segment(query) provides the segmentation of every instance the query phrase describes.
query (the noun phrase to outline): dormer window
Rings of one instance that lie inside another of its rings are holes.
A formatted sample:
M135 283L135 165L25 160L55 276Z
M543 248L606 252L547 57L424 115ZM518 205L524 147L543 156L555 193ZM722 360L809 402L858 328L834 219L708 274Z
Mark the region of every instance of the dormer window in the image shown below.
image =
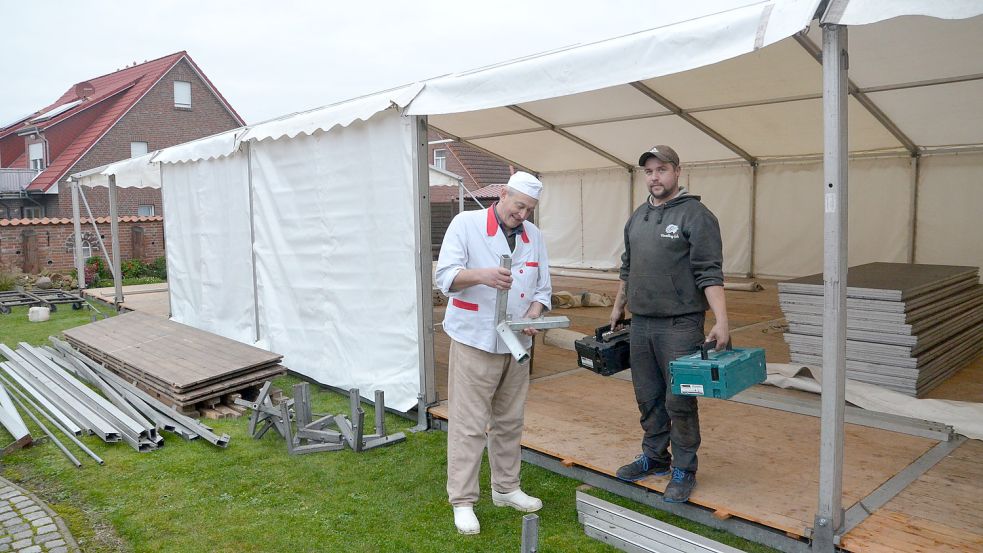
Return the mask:
M29 168L37 171L41 171L45 168L44 155L44 144L41 142L36 142L28 145L29 155Z
M174 81L174 104L175 108L186 109L191 109L192 105L191 90L191 83L184 81Z

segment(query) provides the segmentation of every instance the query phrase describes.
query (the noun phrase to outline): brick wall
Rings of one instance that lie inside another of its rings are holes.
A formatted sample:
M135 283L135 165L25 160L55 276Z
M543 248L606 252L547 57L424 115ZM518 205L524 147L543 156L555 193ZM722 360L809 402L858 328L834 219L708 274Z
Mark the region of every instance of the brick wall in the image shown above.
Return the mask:
M74 267L74 227L71 220L59 219L0 221L0 268L14 267L22 268L24 263L24 231L33 231L37 237L38 257L41 271L71 271ZM143 261L150 261L164 255L163 217L121 218L119 226L121 260L132 259L134 227L143 228ZM92 248L92 255L102 256L94 231L87 218L83 218L82 229L83 239L89 242ZM111 225L107 218L97 218L97 227L108 251L112 251Z
M186 60L181 60L75 164L70 173L76 173L130 157L130 142L147 142L148 151L161 149L242 126L211 91ZM160 190L125 188L119 188L120 216L136 216L139 204L154 204L156 216L163 214ZM72 217L70 187L63 178L59 183L60 194L50 199L45 212L48 217ZM87 195L95 217L108 216L108 191L104 189L88 189ZM174 81L191 82L192 105L191 109L175 108L173 92Z

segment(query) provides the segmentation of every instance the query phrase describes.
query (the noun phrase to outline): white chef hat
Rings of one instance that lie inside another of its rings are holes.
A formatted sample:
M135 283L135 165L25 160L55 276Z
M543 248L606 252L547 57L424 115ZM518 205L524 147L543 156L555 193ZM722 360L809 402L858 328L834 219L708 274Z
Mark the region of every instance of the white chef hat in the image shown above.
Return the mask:
M532 198L538 200L542 190L543 184L534 176L525 172L520 171L513 174L508 181L507 186Z

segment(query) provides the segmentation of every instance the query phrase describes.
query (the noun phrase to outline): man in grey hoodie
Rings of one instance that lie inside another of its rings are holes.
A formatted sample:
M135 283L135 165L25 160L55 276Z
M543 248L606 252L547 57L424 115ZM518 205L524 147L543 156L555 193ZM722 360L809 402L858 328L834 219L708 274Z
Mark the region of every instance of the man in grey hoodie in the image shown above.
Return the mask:
M641 455L617 471L618 478L632 482L653 475L673 474L663 497L666 502L686 502L696 482L697 459L700 437L697 398L672 394L668 362L698 350L703 341L716 340L718 350L730 341L722 274L722 243L717 218L695 197L679 186L679 157L670 146L658 145L641 155L639 164L645 172L649 199L633 213L625 227L625 251L622 257L621 282L610 318L614 330L629 309L632 316L630 331L630 359L633 383L644 432ZM705 338L703 332L707 307L713 310L715 323Z

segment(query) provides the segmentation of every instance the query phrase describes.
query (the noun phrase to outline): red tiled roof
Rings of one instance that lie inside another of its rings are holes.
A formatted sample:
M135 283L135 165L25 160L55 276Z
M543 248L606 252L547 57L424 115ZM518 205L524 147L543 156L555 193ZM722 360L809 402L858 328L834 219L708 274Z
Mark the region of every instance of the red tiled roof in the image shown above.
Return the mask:
M28 187L27 191L46 191L67 173L97 141L173 67L182 59L186 59L239 122L245 124L241 118L221 95L185 51L173 54L88 80L94 89L93 93L81 104L47 121L36 123L39 129L47 128L102 102L111 102L103 113L53 160L46 169L37 176ZM56 101L38 112L43 113L66 103L76 100L75 84ZM0 138L22 129L24 124L0 132ZM25 125L30 125L29 119Z
M73 219L69 218L46 218L2 219L0 219L0 226L37 225L48 225L73 224ZM118 222L142 222L163 221L163 216L124 216L118 218ZM95 222L99 224L111 223L111 217L96 217ZM89 224L90 218L80 218L80 224Z
M472 192L475 197L480 199L499 198L502 190L505 188L506 184L493 184L481 188Z

